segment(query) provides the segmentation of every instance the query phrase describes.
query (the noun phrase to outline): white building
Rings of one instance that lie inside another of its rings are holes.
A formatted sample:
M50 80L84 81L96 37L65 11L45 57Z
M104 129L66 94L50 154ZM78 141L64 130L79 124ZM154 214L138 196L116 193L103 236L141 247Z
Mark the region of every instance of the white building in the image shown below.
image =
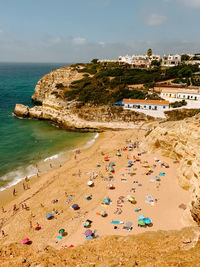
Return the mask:
M151 110L159 110L164 111L169 109L169 101L161 100L149 100L131 99L123 99L122 103L124 107L124 109L134 109Z
M119 62L124 63L130 64L131 65L136 68L149 68L153 60L160 60L160 56L158 55L153 55L149 57L148 55L135 55L131 56L125 55L127 56L120 56L119 58Z
M167 55L169 56L164 55L162 61L162 66L171 67L176 66L181 63L181 56L177 54L175 55Z
M200 91L199 89L195 89L177 88L163 88L161 92L160 96L164 98L176 98L188 100L200 100Z

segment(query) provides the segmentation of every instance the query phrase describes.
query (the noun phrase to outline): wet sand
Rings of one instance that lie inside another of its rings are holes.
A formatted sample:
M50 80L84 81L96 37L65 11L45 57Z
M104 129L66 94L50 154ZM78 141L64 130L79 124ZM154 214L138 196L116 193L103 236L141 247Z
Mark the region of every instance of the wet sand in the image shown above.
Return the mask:
M64 245L76 245L85 242L83 222L89 218L92 222L91 230L96 229L99 236L108 235L127 235L139 233L146 231L169 230L178 230L187 225L183 219L184 214L188 211L179 208L179 204L188 204L190 199L189 192L185 191L179 187L176 175L176 170L179 165L172 160L164 157L158 152L153 154L146 153L139 157L141 161L136 162L131 168L127 168L127 162L137 155L140 149L133 149L133 151L122 151L122 157L116 157L117 150L122 148L127 145L125 141L127 139L143 141L145 132L141 130L129 130L125 131L111 132L102 133L92 146L83 150L78 155L71 154L71 158L61 167L53 169L39 177L31 178L28 183L30 189L23 191L23 181L14 186L17 192L16 196L12 195L13 187L10 188L0 193L0 197L1 203L6 212L4 213L0 212L1 226L7 236L0 239L1 244L16 242L20 243L26 236L32 240L32 246L38 249L46 245L50 245L59 249ZM110 162L105 162L102 152L109 157L110 161L114 161L116 165L115 168L114 181L107 181L103 180L109 176L104 167ZM138 217L141 213L152 220L152 227L141 228L137 226ZM114 229L114 225L109 222L112 220L116 220L133 223L133 228L130 232L123 229L123 225L119 225L118 229ZM124 203L121 214L116 214L117 206L117 201L120 196L124 196ZM109 196L113 203L107 207L104 207L100 204L105 196ZM87 183L94 172L99 175L93 180L95 184L93 188L88 187ZM60 215L55 215L52 220L47 220L45 216L54 209L58 211ZM161 178L161 182L150 182L150 179L154 179L160 172L165 172L165 176ZM155 162L154 156L169 164L170 168L162 168L160 163ZM67 235L61 240L57 238L59 229L66 229ZM144 161L147 161L153 171L152 175L145 175L146 170ZM158 202L148 203L145 202L147 194L152 195ZM127 195L133 195L138 203L132 204L126 200ZM105 209L109 216L105 218L95 214ZM75 203L79 205L80 209L75 211L69 207ZM41 224L41 230L37 231L33 229L36 223ZM114 190L106 189L111 182L115 186ZM24 210L21 205L25 202L29 209ZM86 200L86 194L93 196L92 200ZM128 173L135 168L135 175L131 176ZM141 212L135 212L135 208L141 208ZM127 182L122 182L120 178L126 178ZM13 207L16 203L17 211L13 211ZM136 187L135 194L131 189ZM52 200L58 200L54 205ZM98 163L102 167L97 167ZM152 167L155 163L157 167ZM137 185L142 183L142 187ZM132 183L136 181L139 183Z

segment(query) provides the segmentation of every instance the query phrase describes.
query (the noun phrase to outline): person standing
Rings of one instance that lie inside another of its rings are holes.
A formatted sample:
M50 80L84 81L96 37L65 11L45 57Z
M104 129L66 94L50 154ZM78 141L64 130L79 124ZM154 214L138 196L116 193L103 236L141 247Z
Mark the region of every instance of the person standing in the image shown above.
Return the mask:
M14 187L13 192L13 196L17 195L16 194L16 191Z

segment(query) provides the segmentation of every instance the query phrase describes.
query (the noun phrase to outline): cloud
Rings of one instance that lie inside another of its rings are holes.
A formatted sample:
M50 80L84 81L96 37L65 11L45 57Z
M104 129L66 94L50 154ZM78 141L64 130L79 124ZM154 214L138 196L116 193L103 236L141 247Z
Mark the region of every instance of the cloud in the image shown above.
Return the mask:
M183 4L188 7L195 8L200 8L200 0L178 0L179 3Z
M2 28L0 28L0 34L4 32Z
M102 47L105 47L105 43L101 41L97 43Z
M154 13L152 14L148 17L147 18L147 24L150 26L157 26L162 24L166 21L166 17L165 16Z
M78 37L76 37L72 39L72 43L76 45L82 45L86 43L86 39L84 38Z
M51 35L45 35L42 40L45 44L45 45L49 46L56 45L60 43L61 43L62 39L59 37L55 37Z

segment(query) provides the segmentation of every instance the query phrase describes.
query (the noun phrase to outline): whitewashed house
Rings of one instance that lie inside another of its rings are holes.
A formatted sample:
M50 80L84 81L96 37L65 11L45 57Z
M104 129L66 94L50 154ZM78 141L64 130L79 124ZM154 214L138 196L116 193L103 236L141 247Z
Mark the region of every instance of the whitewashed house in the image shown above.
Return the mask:
M162 61L162 66L171 67L177 66L177 65L181 63L181 55L175 54L177 55L167 55L169 56L164 55Z
M199 89L195 89L177 88L162 88L160 95L163 98L176 98L188 100L200 100L200 91Z
M161 100L149 100L131 99L123 99L122 104L124 107L124 109L134 109L151 110L160 110L164 111L169 109L169 101Z

